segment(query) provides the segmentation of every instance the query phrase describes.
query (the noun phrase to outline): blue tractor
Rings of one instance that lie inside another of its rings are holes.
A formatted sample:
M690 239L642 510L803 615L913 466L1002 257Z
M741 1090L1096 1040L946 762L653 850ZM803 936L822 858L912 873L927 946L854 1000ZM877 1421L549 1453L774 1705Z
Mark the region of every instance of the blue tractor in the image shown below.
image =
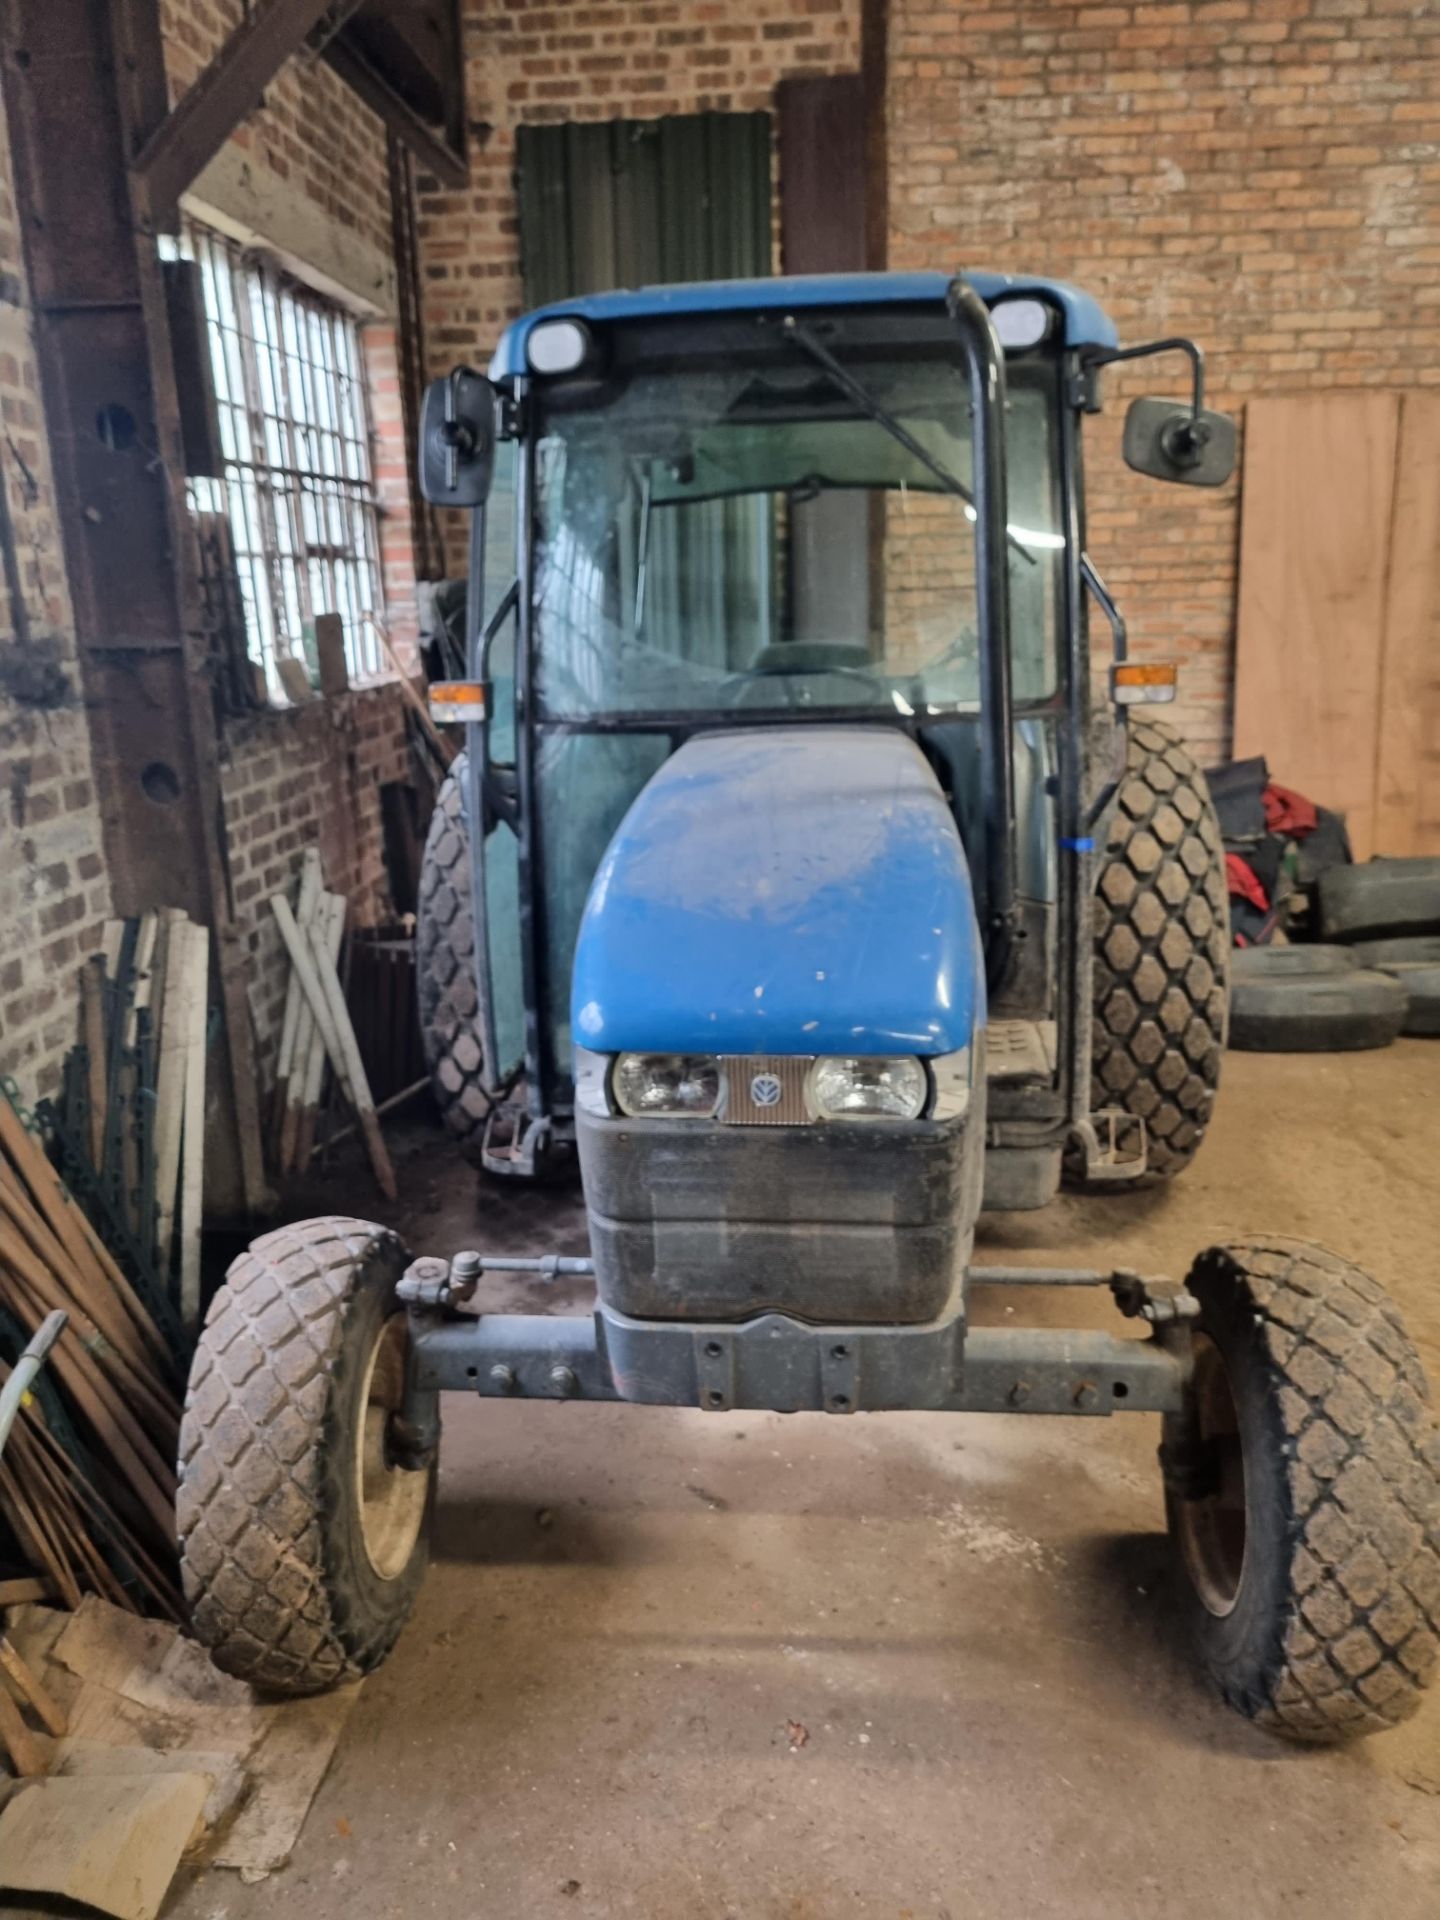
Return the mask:
M1237 1709L1281 1734L1320 1743L1391 1726L1414 1710L1440 1648L1440 1453L1419 1361L1391 1303L1367 1273L1317 1248L1277 1238L1209 1249L1181 1285L1133 1272L989 1267L974 1259L980 1209L1042 1207L1069 1177L1130 1188L1180 1172L1204 1139L1224 1053L1228 932L1222 846L1202 777L1152 705L1173 693L1174 670L1128 659L1123 622L1085 550L1081 431L1108 365L1158 352L1188 355L1188 396L1132 402L1123 439L1129 465L1157 479L1215 486L1234 468L1234 427L1204 406L1202 356L1184 339L1124 348L1096 301L1066 284L994 275L895 274L668 287L579 299L530 314L505 332L487 377L462 367L426 394L420 454L427 497L471 512L465 678L433 689L440 711L465 722L467 747L439 801L426 855L419 939L423 1025L445 1121L492 1173L522 1176L577 1150L592 1244L586 1260L469 1250L413 1260L392 1232L357 1219L322 1219L268 1233L234 1264L200 1341L182 1433L179 1533L194 1628L223 1667L276 1691L307 1692L374 1667L400 1632L423 1574L443 1393L847 1414L872 1409L1162 1415L1161 1459L1180 1596L1207 1670ZM971 1286L1105 1287L1144 1335L968 1325ZM592 1275L597 1306L583 1318L472 1310L482 1274ZM1093 613L1112 640L1106 687L1092 685Z

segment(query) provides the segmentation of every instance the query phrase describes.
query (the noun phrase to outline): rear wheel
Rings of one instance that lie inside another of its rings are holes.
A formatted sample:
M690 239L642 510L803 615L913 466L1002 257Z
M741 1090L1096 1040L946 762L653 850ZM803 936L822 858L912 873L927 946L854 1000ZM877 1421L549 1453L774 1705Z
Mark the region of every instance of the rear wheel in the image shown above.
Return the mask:
M416 960L421 1033L433 1094L445 1125L467 1154L478 1162L492 1099L484 1092L485 1068L476 966L476 930L465 789L467 761L459 755L439 792L425 845L418 899Z
M394 1293L408 1256L397 1235L366 1221L326 1217L267 1233L234 1263L210 1310L192 1366L182 1425L177 1515L183 1584L195 1633L221 1668L271 1692L314 1693L369 1671L386 1656L414 1606L426 1563L435 1467L406 1465L396 1445L408 1350L407 1322Z
M1167 1510L1184 1614L1208 1674L1232 1706L1272 1732L1321 1745L1393 1727L1416 1710L1440 1651L1440 1446L1420 1363L1395 1307L1377 1283L1361 1270L1314 1246L1277 1240L1213 1249L1196 1262L1188 1283L1202 1306L1194 1337L1195 1364L1185 1412L1164 1421Z
M1225 1044L1229 932L1223 844L1203 774L1171 729L1147 718L1130 724L1127 760L1094 901L1094 972L1091 1108L1096 1113L1114 1110L1145 1123L1149 1175L1169 1178L1190 1164L1211 1118ZM1083 1176L1083 1161L1072 1159L1071 1173Z

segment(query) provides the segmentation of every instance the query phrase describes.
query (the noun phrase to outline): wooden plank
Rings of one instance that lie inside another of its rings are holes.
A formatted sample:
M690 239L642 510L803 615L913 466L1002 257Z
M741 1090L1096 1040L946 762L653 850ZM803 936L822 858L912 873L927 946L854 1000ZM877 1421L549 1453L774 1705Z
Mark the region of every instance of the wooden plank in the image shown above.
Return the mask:
M312 1032L299 1091L298 1120L294 1145L294 1164L303 1173L308 1167L313 1149L315 1128L323 1083L325 1048L322 1036L312 1021ZM333 966L338 964L343 942L347 903L343 895L327 895L310 934L312 942L320 941Z
M314 967L339 1041L344 1063L343 1080L348 1087L372 1169L382 1193L393 1202L398 1196L398 1189L392 1165L383 1138L364 1066L335 963L328 951L314 938L312 929L311 949Z
M14 1700L4 1688L0 1686L0 1739L8 1753L15 1772L19 1777L34 1778L43 1776L47 1770L47 1753L40 1740L27 1726Z
M12 1579L0 1580L0 1608L31 1603L45 1603L54 1597L52 1583L46 1579L31 1577L18 1577Z
M166 959L156 1099L155 1176L158 1213L157 1228L158 1261L162 1275L169 1271L179 1178L190 977L190 939L196 931L183 915L177 915L167 923Z
M151 1007L154 958L161 916L153 910L140 915L134 957L134 988L127 1014L125 1028L125 1046L132 1049L136 1044L138 1032L138 1016L141 1009Z
M1390 545L1375 761L1375 853L1393 856L1440 855L1440 394L1409 393L1402 400Z
M233 1752L200 1750L190 1745L177 1751L155 1751L146 1745L124 1743L124 1724L122 1719L116 1729L123 1737L118 1741L68 1738L59 1743L51 1759L51 1778L100 1776L131 1779L184 1772L207 1774L214 1783L203 1810L205 1826L215 1829L244 1803L251 1785L242 1763Z
M31 1705L45 1730L54 1737L61 1738L67 1733L66 1718L59 1705L34 1673L28 1663L4 1634L0 1632L0 1668L25 1700Z
M155 1920L182 1855L195 1832L214 1782L200 1772L174 1772L133 1778L98 1775L45 1780L12 1797L0 1817L0 1884L13 1891L52 1895L94 1907L121 1920Z
M287 985L276 1069L276 1116L282 1116L287 1097L286 1085L292 1073L297 1049L297 1024L303 1005L303 997L292 969ZM298 926L308 928L321 892L321 865L318 847L305 849L302 857L295 913Z
M246 1759L252 1785L245 1803L217 1848L214 1864L245 1872L273 1872L287 1864L361 1688L357 1681L321 1694L259 1709L268 1718L264 1734Z
M105 961L102 954L95 954L84 963L81 980L83 1029L87 1054L88 1117L91 1166L97 1170L103 1165L105 1118L107 1102L106 1073L107 1066L104 1013Z
M1235 756L1264 755L1275 779L1345 813L1356 858L1368 859L1375 842L1374 786L1387 559L1401 397L1387 393L1303 395L1251 401L1246 410L1235 700Z
M203 1198L203 1159L205 1132L205 1090L209 963L209 929L192 927L189 946L188 1032L186 1038L181 1174L181 1225L180 1312L183 1323L191 1333L198 1331L200 1320L200 1263Z

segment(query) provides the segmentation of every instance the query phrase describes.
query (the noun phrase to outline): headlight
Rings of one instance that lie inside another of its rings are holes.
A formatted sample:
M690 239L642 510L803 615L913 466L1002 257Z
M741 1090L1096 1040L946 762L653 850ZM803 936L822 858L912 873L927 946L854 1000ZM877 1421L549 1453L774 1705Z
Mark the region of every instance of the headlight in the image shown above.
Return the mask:
M929 1093L926 1072L919 1060L913 1058L837 1057L817 1059L811 1075L811 1095L815 1109L823 1117L879 1116L912 1119L922 1114Z
M720 1076L718 1060L714 1056L626 1053L616 1059L612 1084L615 1101L622 1112L632 1117L679 1115L703 1117L712 1116L719 1102Z

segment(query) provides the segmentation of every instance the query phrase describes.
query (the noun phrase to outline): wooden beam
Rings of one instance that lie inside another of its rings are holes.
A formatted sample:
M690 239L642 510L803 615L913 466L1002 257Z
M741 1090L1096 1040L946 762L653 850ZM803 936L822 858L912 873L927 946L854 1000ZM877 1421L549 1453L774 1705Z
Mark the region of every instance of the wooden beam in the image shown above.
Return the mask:
M470 176L465 155L448 144L440 132L431 128L363 57L341 37L333 37L325 45L322 56L335 72L412 152L418 163L445 185L453 188L465 186Z
M865 240L865 267L872 271L884 271L888 262L889 175L887 119L889 0L861 0L861 69L864 97L866 192Z
M233 32L177 104L144 143L130 165L132 173L154 215L166 215L204 167L257 104L265 88L333 8L333 0L269 0L249 14Z

